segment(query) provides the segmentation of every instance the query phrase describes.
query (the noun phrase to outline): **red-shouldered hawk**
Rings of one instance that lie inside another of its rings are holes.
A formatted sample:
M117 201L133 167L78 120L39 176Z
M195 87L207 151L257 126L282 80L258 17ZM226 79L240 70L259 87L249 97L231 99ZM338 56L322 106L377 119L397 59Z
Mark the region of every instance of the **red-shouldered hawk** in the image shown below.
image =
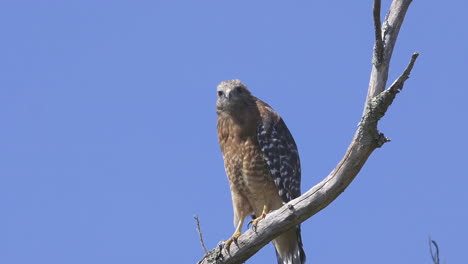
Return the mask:
M278 209L285 203L299 196L301 176L299 154L294 140L282 118L267 104L252 95L245 85L238 80L229 80L220 83L217 88L218 97L216 107L218 116L217 125L219 142L223 155L225 168L229 181L233 204L235 233L224 243L227 247L240 236L245 217L251 215L255 218L252 222L254 226L272 210ZM301 264L305 262L305 254L302 247L300 225L282 234L273 240L279 264Z

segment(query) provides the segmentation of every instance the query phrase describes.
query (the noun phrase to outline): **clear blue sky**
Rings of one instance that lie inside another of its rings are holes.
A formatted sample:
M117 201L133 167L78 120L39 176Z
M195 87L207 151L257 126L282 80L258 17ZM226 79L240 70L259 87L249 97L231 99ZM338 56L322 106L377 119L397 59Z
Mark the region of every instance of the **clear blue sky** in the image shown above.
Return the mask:
M192 215L199 215L207 247L211 248L233 233L231 200L216 134L215 87L222 80L238 78L244 81L255 95L271 104L285 119L299 146L303 168L303 191L309 189L327 175L343 155L360 119L369 79L373 41L372 1L84 1L2 1L0 10L0 264L194 263L203 256ZM393 141L374 152L354 182L334 203L303 224L303 239L309 263L430 263L427 240L429 235L440 244L442 258L449 263L466 263L468 229L467 114L468 35L466 29L467 1L433 1L414 1L408 12L393 57L389 81L393 81L404 69L413 51L419 51L421 55L405 88L380 124L380 129ZM275 255L270 244L247 263L274 263ZM385 13L390 1L382 1Z

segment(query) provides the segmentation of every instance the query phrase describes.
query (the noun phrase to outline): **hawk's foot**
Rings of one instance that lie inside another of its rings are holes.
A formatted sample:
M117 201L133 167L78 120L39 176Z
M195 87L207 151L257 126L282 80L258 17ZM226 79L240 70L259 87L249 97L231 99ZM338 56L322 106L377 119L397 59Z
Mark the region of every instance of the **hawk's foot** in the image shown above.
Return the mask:
M252 229L255 230L256 230L256 229L258 222L266 217L266 213L264 211L260 216L250 221L248 225L252 225Z
M231 243L233 242L237 242L237 239L240 237L241 233L236 231L228 240L224 242L224 247L228 249L229 249Z

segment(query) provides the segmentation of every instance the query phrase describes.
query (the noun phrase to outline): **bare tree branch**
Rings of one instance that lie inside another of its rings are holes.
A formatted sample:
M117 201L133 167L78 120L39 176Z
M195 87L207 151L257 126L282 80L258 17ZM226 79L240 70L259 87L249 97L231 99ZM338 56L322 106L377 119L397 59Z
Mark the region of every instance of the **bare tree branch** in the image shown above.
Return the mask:
M433 263L434 264L440 264L439 249L438 244L433 240L429 237L429 244L430 252ZM435 251L433 251L433 246L435 249Z
M401 76L396 80L394 82L390 87L389 89L391 90L398 91L402 89L403 87L404 82L409 78L409 75L413 67L416 60L419 55L419 53L415 52L412 56L410 62Z
M374 1L373 14L374 21L375 41L373 59L373 64L377 66L380 65L383 59L383 54L384 50L383 43L381 25L381 20L380 16L381 10L381 2L380 0L376 0Z
M394 0L384 23L383 34L378 32L380 28L380 0L375 0L374 7L374 16L376 43L374 50L374 56L376 56L380 38L382 42L383 56L381 62L373 64L367 99L363 115L351 143L342 159L329 175L319 183L301 196L289 202L282 207L267 214L266 218L259 222L255 230L250 229L240 236L237 241L230 246L229 250L220 246L212 250L198 263L202 264L215 263L242 263L249 258L278 235L311 217L334 201L347 187L356 176L368 158L375 149L381 147L384 143L389 141L377 128L378 121L382 118L393 101L396 95L403 87L404 83L409 76L418 54L414 54L409 64L403 73L392 85L389 89L385 90L388 74L388 69L393 49L402 23L411 0Z
M194 215L194 218L196 222L197 227L197 231L199 235L199 239L202 247L205 254L206 256L208 253L208 252L205 246L202 233L201 231L199 219L197 215Z
M388 77L389 66L394 47L402 24L407 10L412 0L394 0L391 5L390 9L383 24L382 33L383 49L383 56L381 62L373 64L370 79L367 100L377 95L385 89ZM375 57L377 52L374 52L373 62L378 62L379 60ZM375 8L374 4L374 25L376 20ZM379 46L376 42L375 47ZM380 20L380 14L379 16L379 22ZM377 32L376 34L376 40L377 38Z

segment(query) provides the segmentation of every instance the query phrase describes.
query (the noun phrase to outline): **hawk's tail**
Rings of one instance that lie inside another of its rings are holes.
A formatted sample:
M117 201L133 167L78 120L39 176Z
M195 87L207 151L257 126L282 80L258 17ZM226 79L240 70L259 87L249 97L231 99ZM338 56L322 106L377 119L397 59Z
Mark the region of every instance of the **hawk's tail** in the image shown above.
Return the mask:
M305 264L306 256L303 248L301 236L301 230L299 224L297 227L285 232L273 240L276 252L278 264Z

